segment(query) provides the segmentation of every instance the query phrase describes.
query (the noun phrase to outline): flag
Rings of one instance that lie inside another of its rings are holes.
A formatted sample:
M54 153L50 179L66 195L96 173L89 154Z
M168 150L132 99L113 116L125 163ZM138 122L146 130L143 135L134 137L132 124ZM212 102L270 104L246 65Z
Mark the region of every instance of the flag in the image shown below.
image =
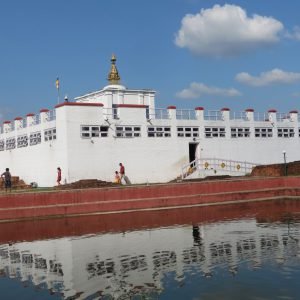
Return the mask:
M60 84L58 76L55 83L56 87L56 89L59 90Z

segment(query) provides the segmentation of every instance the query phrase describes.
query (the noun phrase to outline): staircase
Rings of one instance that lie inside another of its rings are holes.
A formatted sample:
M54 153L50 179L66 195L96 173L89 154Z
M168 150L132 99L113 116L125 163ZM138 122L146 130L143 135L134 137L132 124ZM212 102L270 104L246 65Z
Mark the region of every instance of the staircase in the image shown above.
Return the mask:
M224 175L237 176L244 176L251 173L254 167L260 164L243 161L228 160L224 159L216 158L200 158L202 159L197 159L183 166L182 167L181 175L181 179L185 179L204 178L210 176L220 176Z

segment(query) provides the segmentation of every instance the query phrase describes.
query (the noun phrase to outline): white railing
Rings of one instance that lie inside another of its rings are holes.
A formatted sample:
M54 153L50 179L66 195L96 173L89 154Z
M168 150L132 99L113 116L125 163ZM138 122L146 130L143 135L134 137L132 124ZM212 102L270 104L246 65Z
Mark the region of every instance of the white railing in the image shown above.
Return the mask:
M213 110L208 110L210 111L205 111L204 118L204 120L215 120L213 121L219 120L223 120L223 116L221 111Z
M254 121L269 121L269 115L267 113L255 112L254 113Z
M168 119L170 118L168 110L166 109L164 109L158 108L154 110L154 114L150 114L149 117L155 119Z
M57 119L56 118L56 110L50 110L47 114L47 120L50 121Z
M231 112L230 110L230 120L239 120L248 121L247 114L245 111L237 112Z
M291 121L290 120L290 115L287 113L276 113L276 118L277 122Z
M177 109L176 112L176 119L185 120L196 120L196 115L195 110L189 109Z
M199 177L205 177L205 175L220 175L242 176L248 174L250 174L255 166L260 164L245 161L229 160L217 158L203 158L201 159L197 159L187 164L182 167L181 178L184 179L188 177L192 174L196 172L198 173Z
M21 123L21 128L26 128L27 126L27 119L26 118L22 120Z
M34 115L33 118L33 122L32 126L35 125L41 124L40 123L41 121L40 114L36 114L38 115Z

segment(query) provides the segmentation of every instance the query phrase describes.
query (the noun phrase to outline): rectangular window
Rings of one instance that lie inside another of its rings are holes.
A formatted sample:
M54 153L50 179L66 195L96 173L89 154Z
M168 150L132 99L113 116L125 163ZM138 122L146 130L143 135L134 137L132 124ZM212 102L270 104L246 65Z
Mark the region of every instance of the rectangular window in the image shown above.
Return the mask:
M257 137L268 138L273 137L273 129L271 128L265 127L267 128L255 128L255 137Z
M9 138L7 139L6 140L6 150L14 149L15 147L16 142L15 138Z
M0 140L0 151L4 151L5 149L5 144L4 140Z
M177 127L177 136L180 137L199 137L199 128L197 127Z
M49 141L56 140L56 128L50 128L52 129L48 129L44 131L44 139L45 141Z
M232 138L245 137L250 137L250 128L246 127L232 127L231 130L231 136Z
M102 137L108 137L108 131L109 127L107 126L99 126L93 125L89 126L85 125L82 125L81 128L81 132L80 134L82 138Z
M149 126L147 129L148 133L148 137L171 137L171 127L153 126Z
M35 133L30 133L29 142L30 146L36 145L41 143L41 132L33 132Z
M21 135L23 136L18 136L17 139L17 147L19 148L23 147L27 147L28 145L28 136L26 135Z
M116 126L116 131L115 129L116 137L124 138L141 137L141 127L139 126L131 126L125 125L127 126Z
M294 137L295 134L294 129L295 128L279 128L278 127L277 132L278 137L288 138L293 137Z
M214 137L212 138L219 137L225 137L225 127L205 127L205 131L204 131L206 139L207 138L211 138Z

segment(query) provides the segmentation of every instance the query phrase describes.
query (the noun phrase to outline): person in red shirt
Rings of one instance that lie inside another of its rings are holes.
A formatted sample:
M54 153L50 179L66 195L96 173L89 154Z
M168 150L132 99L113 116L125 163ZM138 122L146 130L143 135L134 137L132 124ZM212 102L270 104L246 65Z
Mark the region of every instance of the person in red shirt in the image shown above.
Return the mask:
M125 168L123 164L121 163L119 163L120 169L119 173L120 175L120 182L121 182L125 175Z
M61 169L59 166L57 169L57 184L60 185L61 183Z

